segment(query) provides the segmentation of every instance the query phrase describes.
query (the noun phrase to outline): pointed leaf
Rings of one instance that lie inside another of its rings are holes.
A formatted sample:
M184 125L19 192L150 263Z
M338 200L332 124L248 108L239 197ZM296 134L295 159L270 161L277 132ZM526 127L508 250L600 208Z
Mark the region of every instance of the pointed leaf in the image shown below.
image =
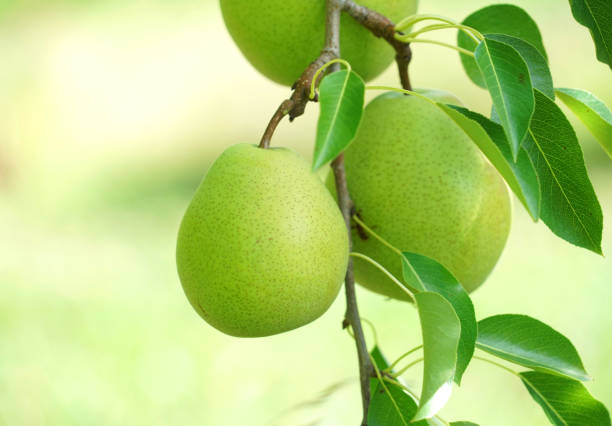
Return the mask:
M433 292L439 294L450 303L459 319L461 327L460 338L457 353L456 369L454 380L459 383L473 355L477 334L477 326L473 304L468 294L457 280L443 265L428 257L413 253L404 252L402 257L403 273L405 281L419 290Z
M589 92L581 89L557 88L557 93L559 97L585 125L595 137L606 151L612 159L612 113L602 101Z
M486 38L478 45L474 53L477 64L483 75L497 113L511 146L513 158L517 158L520 145L526 135L535 106L533 91L527 66L517 51L509 45L485 37Z
M348 146L355 136L360 123L363 111L365 92L365 82L355 73L348 70L342 70L326 76L321 83L319 88L320 114L317 129L315 148L313 159L313 170L316 170L339 155Z
M588 28L593 39L596 49L596 55L598 60L609 65L612 69L612 7L609 0L569 0L573 16L577 22Z
M555 234L573 244L601 254L601 244L603 220L600 206L586 170L581 149L573 129L561 110L555 103L539 91L535 90L536 108L527 139L523 144L535 167L542 189L541 218Z
M415 295L416 303L420 318L423 337L424 367L423 386L418 409L413 421L425 419L433 416L446 404L451 394L457 359L457 351L460 338L461 326L458 318L451 304L439 294L431 292L422 292Z
M518 6L507 4L495 4L478 10L467 17L462 23L477 30L483 34L506 34L521 39L535 47L542 56L547 60L547 57L537 25L527 12ZM485 82L473 58L464 54L460 54L461 61L466 72L470 79L476 84L481 87L486 88ZM459 30L458 37L458 45L463 48L473 51L477 43L471 38L463 32Z
M502 127L498 124L479 114L463 108L438 104L462 129L480 149L491 163L499 172L535 221L539 218L540 206L540 185L534 167L525 150L521 148L516 162L512 159L511 149Z
M575 348L567 338L547 325L529 316L508 314L494 316L481 320L478 324L478 348L511 362L536 370L565 376L579 380L586 380L590 379Z
M534 46L525 41L515 37L503 34L487 34L488 38L504 43L512 47L518 52L525 62L528 68L533 87L538 89L550 98L555 100L555 94L552 77L547 61Z
M599 401L594 399L582 383L574 380L538 372L520 372L520 377L532 397L542 408L553 425L564 426L584 426L589 425L610 426L610 416L604 405Z

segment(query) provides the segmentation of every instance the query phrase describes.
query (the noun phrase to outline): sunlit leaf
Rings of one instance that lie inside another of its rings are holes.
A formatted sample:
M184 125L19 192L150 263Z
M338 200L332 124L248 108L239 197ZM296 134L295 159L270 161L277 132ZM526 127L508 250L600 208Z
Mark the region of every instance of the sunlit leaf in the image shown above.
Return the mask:
M463 24L474 28L483 34L506 34L520 39L535 47L542 56L547 59L539 29L533 19L521 8L517 6L508 4L495 4L478 10L467 17L463 22ZM479 86L485 88L485 82L473 58L465 54L461 54L461 61L467 74L472 81ZM460 31L458 34L458 45L463 48L472 51L475 49L477 43L467 35Z
M562 426L610 426L610 416L604 405L599 401L594 399L582 383L571 379L534 371L520 373L520 377L532 397L542 408L553 425Z
M525 62L513 47L495 40L486 38L479 44L474 52L477 65L482 73L491 96L494 106L509 142L514 159L517 158L520 146L528 130L531 118L534 112L535 104L529 71Z
M313 171L335 158L348 146L355 136L359 126L363 112L365 89L365 82L355 73L348 70L342 70L326 76L321 83L319 89L320 113L317 129L315 148L313 158Z
M450 397L452 390L452 383L455 376L457 357L457 352L461 331L461 324L451 304L439 294L431 292L416 293L415 297L420 319L423 337L424 367L423 385L418 409L413 420L421 420L434 416L446 403Z
M488 34L487 38L504 43L512 47L518 52L525 62L528 68L531 81L533 87L539 90L553 100L555 95L552 76L547 61L537 49L527 42L518 38L504 34Z
M468 294L454 276L442 265L433 259L419 254L404 252L402 260L404 281L421 291L427 291L439 294L451 304L461 324L461 332L457 352L456 368L454 380L459 383L474 353L477 331L477 326L473 304Z
M585 167L581 148L573 129L561 110L555 103L539 91L535 90L536 107L527 138L523 144L533 163L539 178L542 191L541 212L540 217L555 234L573 244L601 254L601 244L603 221L601 209Z
M581 89L556 88L559 97L585 125L595 137L606 151L612 159L612 113L602 101L589 92Z
M547 325L529 316L507 314L493 316L480 321L478 325L478 348L511 362L530 368L548 373L563 375L578 380L589 380L589 377L573 344L564 336Z
M596 55L598 60L609 65L612 69L612 6L609 0L570 0L569 2L571 7L572 13L577 22L588 28L593 39L596 49Z

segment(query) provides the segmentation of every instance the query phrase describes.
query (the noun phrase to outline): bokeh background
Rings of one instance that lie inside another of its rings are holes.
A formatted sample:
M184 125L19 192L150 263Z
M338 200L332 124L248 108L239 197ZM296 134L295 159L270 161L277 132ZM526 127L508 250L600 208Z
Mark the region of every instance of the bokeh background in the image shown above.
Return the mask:
M255 340L236 339L221 334L200 320L184 298L175 270L174 249L178 224L191 196L213 159L232 143L257 141L274 109L290 92L258 75L241 56L224 29L217 0L0 0L0 426L80 425L355 425L360 416L356 361L352 339L339 329L345 303L341 295L327 314L309 326L278 336ZM486 285L473 295L479 319L497 313L524 313L540 318L571 338L595 380L586 384L596 397L612 407L612 261L569 245L553 236L543 224L534 224L515 202L513 231L503 257ZM557 87L585 87L612 106L612 72L596 60L588 31L573 21L566 0L514 1L527 9L540 24ZM516 378L476 360L442 415L449 420L469 419L484 425L545 425L547 420ZM417 45L412 70L414 85L452 90L472 109L489 112L488 94L469 83L454 52L435 46ZM414 308L358 290L362 315L375 323L380 344L390 359L419 343L419 328ZM605 213L604 251L612 251L612 163L580 123L572 118L582 143L589 171ZM311 105L305 117L280 127L273 143L291 147L310 157L318 107ZM488 1L421 0L421 11L443 14L459 20ZM377 82L397 85L393 67ZM411 385L419 384L417 370L406 378ZM451 31L438 39L453 42Z

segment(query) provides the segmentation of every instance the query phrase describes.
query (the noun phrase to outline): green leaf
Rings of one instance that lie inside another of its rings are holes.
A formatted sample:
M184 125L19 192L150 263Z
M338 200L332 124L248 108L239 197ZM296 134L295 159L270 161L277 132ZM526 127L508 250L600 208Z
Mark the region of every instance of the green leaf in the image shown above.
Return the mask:
M528 130L530 121L535 107L534 96L528 69L525 62L514 48L506 44L485 37L486 38L478 45L474 53L477 64L484 77L494 105L511 147L513 158L517 158L520 146Z
M348 70L342 70L326 76L321 83L319 88L320 114L318 122L314 155L313 160L313 170L316 170L339 155L352 141L357 131L362 117L365 95L365 82L355 73Z
M581 89L556 88L559 97L585 125L595 137L606 151L612 159L612 113L602 101L589 92Z
M535 90L536 108L531 124L528 136L523 145L534 165L542 187L541 218L555 234L573 244L602 254L601 244L603 221L601 208L587 173L581 149L573 129L561 110L555 103L539 91Z
M450 425L453 426L480 426L477 424L472 422L464 421L460 421L456 422L451 422Z
M588 28L593 39L596 49L596 56L598 60L609 65L612 69L612 7L609 0L570 0L569 2L571 7L572 13L577 22Z
M546 60L547 57L537 25L529 15L520 7L508 4L498 4L485 7L476 11L467 17L462 23L477 30L483 34L506 34L521 39L535 47ZM485 82L473 58L465 54L461 54L461 61L467 74L472 81L479 86L485 88ZM477 44L474 40L461 31L458 34L458 45L468 50L473 51Z
M368 417L368 425L382 425L380 426L394 425L403 426L407 424L418 426L444 426L445 423L437 418L433 418L416 422L409 423L410 419L414 416L417 410L418 401L414 394L405 392L404 390L392 384L384 383L391 395L385 394L385 387L380 385L380 381L375 377L370 380L371 399ZM370 353L379 370L387 369L390 365L378 346L375 346ZM411 401L409 401L405 398L406 394L410 397ZM397 404L398 408L397 410L393 402Z
M423 385L418 409L412 421L422 420L434 416L446 403L450 398L457 360L457 353L461 330L461 324L451 304L439 294L431 292L416 293L415 297L421 323L423 337L424 367Z
M404 252L402 259L403 274L405 280L419 290L432 292L440 295L450 303L459 319L461 327L460 336L457 353L456 368L454 380L459 383L472 358L474 352L477 334L477 326L473 303L468 294L458 281L446 268L436 261L428 257L419 254Z
M417 405L413 398L397 385L385 381L384 386L377 378L371 378L371 398L368 415L368 426L406 426L417 411Z
M542 408L553 425L564 426L610 426L610 416L604 405L599 401L594 399L582 383L574 380L539 372L520 372L520 377L532 397Z
M503 177L534 220L539 219L540 207L540 185L534 167L525 150L521 148L515 163L512 157L511 149L502 127L488 118L464 108L438 104L462 129L480 149L491 163Z
M368 426L406 426L417 411L417 402L415 398L396 385L386 382L383 386L377 378L370 378L370 384L371 398L368 415ZM388 368L389 364L379 347L375 346L370 353L378 369L381 370ZM430 424L426 421L414 423L410 423L419 426L426 426Z
M481 320L478 324L478 336L477 347L485 351L511 362L536 370L565 376L579 380L590 380L590 379L575 348L567 338L547 325L529 316L508 314L494 316Z
M533 88L536 88L553 100L555 99L555 94L552 77L547 61L534 46L525 41L515 37L503 34L488 34L487 38L501 42L512 47L518 52L525 62L528 68Z

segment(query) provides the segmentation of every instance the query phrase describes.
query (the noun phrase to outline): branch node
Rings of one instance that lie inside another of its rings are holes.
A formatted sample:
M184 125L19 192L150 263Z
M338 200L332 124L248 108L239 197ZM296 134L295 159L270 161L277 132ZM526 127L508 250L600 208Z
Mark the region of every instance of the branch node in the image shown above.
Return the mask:
M396 32L394 23L387 17L377 12L355 3L353 0L344 0L343 10L359 23L366 28L377 37L382 38L396 50L396 59L402 87L407 90L412 90L408 72L408 67L412 58L412 54L410 44L400 41L395 38Z

